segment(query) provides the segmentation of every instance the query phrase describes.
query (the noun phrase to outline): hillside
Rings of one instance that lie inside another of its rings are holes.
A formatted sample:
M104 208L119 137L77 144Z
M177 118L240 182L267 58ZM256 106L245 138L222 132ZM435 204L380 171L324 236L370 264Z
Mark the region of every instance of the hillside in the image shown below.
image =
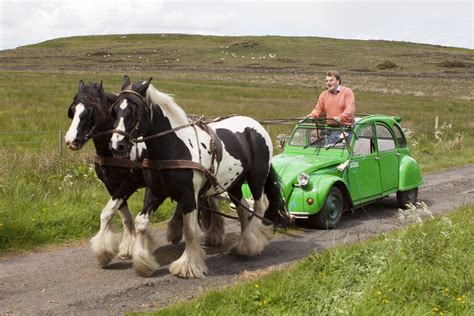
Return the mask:
M311 74L333 68L339 69L342 73L413 77L423 76L464 77L472 79L474 75L474 54L473 50L402 42L381 41L344 40L310 37L282 37L274 36L240 37L185 35L155 34L157 35L118 35L73 37L57 39L15 49L0 51L0 70L22 70L118 72L131 71L189 70L197 71L229 72L296 73Z

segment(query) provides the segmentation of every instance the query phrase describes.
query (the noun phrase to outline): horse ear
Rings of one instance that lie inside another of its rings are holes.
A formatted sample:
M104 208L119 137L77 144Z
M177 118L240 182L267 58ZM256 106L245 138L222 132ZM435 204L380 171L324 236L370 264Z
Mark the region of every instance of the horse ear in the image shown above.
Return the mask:
M99 86L99 91L103 93L104 92L103 85L103 80L101 80Z
M122 89L123 90L130 86L131 82L130 78L126 75L124 75Z
M137 90L139 90L136 92L138 92L143 96L147 95L146 94L146 92L150 85L153 78L151 76L148 80L143 82Z
M82 91L84 87L84 81L82 80L80 80L79 85L79 91Z

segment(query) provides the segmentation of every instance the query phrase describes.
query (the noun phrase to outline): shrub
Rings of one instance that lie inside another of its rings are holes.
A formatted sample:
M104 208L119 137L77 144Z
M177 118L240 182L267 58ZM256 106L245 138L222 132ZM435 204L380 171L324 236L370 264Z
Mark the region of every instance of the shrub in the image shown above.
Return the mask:
M469 65L460 61L451 61L447 60L440 63L441 68L442 67L451 68L464 68L469 67Z
M388 60L386 60L382 63L377 65L376 68L383 70L384 69L392 69L398 67L396 64Z

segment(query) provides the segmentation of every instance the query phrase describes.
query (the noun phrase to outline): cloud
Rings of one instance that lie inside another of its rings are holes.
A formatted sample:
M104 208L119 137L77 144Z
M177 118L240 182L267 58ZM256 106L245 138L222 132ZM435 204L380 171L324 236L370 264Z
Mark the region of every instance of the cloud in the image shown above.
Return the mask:
M407 41L473 48L472 12L473 4L468 1L440 1L420 0L413 2L406 0L395 1L355 0L310 1L306 0L295 1L261 0L225 0L215 1L181 0L177 1L163 0L83 0L79 1L65 0L0 0L1 9L0 34L0 49L11 48L55 38L78 35L89 35L135 33L180 33L222 35L264 35L319 36L352 39L363 38Z

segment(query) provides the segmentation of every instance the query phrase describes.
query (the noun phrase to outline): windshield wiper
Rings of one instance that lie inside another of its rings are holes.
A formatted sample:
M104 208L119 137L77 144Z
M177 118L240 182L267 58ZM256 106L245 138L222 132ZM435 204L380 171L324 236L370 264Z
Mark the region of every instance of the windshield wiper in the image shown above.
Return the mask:
M317 143L322 140L326 140L326 136L325 136L323 137L322 137L314 141L309 144L304 146L303 149L306 149L307 147L315 145Z
M326 146L326 150L327 150L334 147L335 146L341 142L345 140L345 139L344 137L339 139L331 145L327 147Z

